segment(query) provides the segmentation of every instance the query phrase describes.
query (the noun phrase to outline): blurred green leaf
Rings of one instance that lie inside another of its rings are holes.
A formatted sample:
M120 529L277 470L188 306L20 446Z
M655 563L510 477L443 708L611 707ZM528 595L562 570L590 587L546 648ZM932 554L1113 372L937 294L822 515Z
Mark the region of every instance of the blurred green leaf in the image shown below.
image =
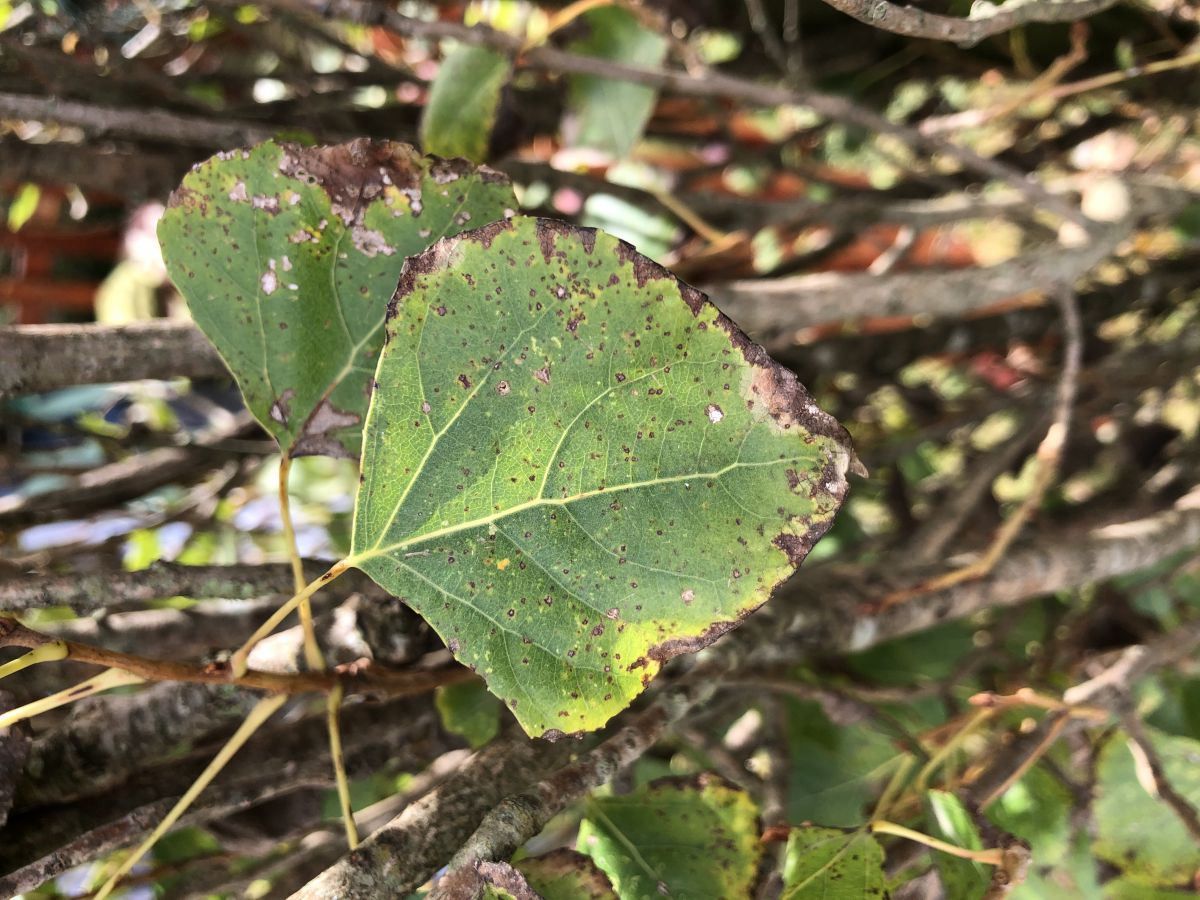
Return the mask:
M604 151L618 158L626 156L637 143L653 110L657 93L653 88L618 80L585 75L574 75L569 78L567 106L569 117L564 126L570 144ZM592 9L580 18L589 34L570 45L570 50L581 55L647 67L657 66L663 61L668 45L667 38L643 26L632 12L617 6Z
M1135 762L1124 732L1117 732L1108 739L1099 755L1093 812L1097 834L1093 846L1096 855L1123 870L1128 877L1142 884L1167 887L1187 882L1200 867L1200 847L1169 805L1147 793L1138 778ZM1151 731L1151 741L1161 759L1166 779L1194 807L1200 804L1200 741Z
M793 765L789 780L788 815L792 822L810 821L825 826L851 827L864 823L868 817L868 805L876 799L882 782L891 774L892 765L900 758L890 738L863 724L834 726L816 703L790 701L786 702L788 746Z
M494 738L499 729L502 704L479 680L438 687L435 700L443 725L447 730L464 738L473 749L478 749Z
M955 794L939 790L929 790L925 798L929 809L928 833L956 846L972 850L984 849L978 830L969 813ZM980 863L933 850L932 855L947 896L960 900L977 900L987 891L993 869Z
M426 152L448 157L462 157L477 162L485 161L489 143L496 120L501 93L511 74L511 62L508 57L483 47L460 45L446 56L432 85L420 128L422 144Z
M17 232L29 221L37 209L41 193L40 187L32 183L25 183L19 187L8 209L7 218L8 231Z

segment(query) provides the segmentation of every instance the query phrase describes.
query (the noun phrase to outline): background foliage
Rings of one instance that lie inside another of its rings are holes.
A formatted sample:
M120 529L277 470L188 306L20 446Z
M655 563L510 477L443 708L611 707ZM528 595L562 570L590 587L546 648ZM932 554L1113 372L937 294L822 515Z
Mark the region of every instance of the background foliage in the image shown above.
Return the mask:
M700 656L674 660L637 706L587 742L530 742L476 681L431 688L453 670L441 642L412 613L367 580L348 576L315 598L319 639L348 691L341 727L364 846L347 866L319 702L302 693L247 747L128 883L130 895L195 896L461 896L627 897L662 896L1145 898L1194 896L1200 867L1200 712L1198 578L1200 143L1197 136L1198 17L1194 5L1170 0L902 6L834 0L619 4L84 2L0 3L0 305L11 327L0 331L0 607L21 619L0 664L19 656L15 634L63 637L81 647L203 664L234 648L293 590L276 496L278 448L245 411L224 367L169 289L153 235L159 207L195 162L270 138L325 145L369 135L487 164L512 180L518 210L608 229L700 289L790 368L850 431L871 476L854 480L846 507L804 568L767 606ZM168 681L112 692L0 732L0 895L80 896L96 886L184 790L261 695L244 684ZM355 462L316 455L291 464L292 513L310 579L350 551ZM0 709L19 706L94 673L73 649L71 661L29 667L0 683ZM304 669L298 628L261 644L255 668ZM701 860L715 867L701 888L687 887ZM394 280L401 257L371 257Z

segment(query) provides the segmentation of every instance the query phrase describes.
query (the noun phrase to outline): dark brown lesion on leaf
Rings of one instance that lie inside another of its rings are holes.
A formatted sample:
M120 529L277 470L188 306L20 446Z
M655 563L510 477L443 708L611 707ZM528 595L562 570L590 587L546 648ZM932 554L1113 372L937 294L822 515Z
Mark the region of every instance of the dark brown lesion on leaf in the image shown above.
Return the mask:
M290 452L290 456L319 455L344 458L355 458L358 454L346 446L343 440L334 436L335 432L344 432L348 429L357 429L361 424L361 415L337 409L325 397L314 409L305 422Z
M738 612L736 619L713 623L698 635L684 637L670 638L650 647L646 654L648 658L661 663L679 655L695 653L705 648L722 636L737 627L759 607L758 606ZM629 665L630 670L645 666L645 659L640 659Z

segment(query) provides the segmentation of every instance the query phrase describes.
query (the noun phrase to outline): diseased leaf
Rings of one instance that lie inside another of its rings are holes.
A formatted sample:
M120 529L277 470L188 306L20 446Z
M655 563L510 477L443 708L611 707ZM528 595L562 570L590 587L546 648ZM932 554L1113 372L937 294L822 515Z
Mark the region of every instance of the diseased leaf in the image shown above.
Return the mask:
M483 47L461 44L445 57L431 88L428 102L424 110L420 127L422 145L427 152L448 156L460 156L480 163L486 159L489 141L495 124L501 93L511 74L512 63L508 57Z
M655 89L625 81L586 75L572 75L569 80L567 105L571 116L564 127L570 144L606 151L616 157L625 157L638 141L652 112L657 94ZM588 29L588 35L572 43L570 49L577 54L642 66L656 66L662 62L668 46L668 38L643 26L632 12L618 6L608 6L590 10L580 18Z
M289 455L321 454L352 457L360 452L362 423L369 400L369 383L383 339L383 318L406 256L419 253L441 237L501 218L517 205L510 186L502 175L461 161L422 157L409 145L361 140L342 145L310 148L272 142L219 155L194 168L175 194L158 230L170 276L188 301L194 320L215 345L237 379L251 411Z
M578 849L592 857L607 874L621 900L660 900L664 896L680 898L737 898L750 897L762 848L759 838L758 809L747 794L716 779L704 775L698 780L663 779L627 795L592 798L579 831Z
M618 900L609 879L589 857L569 849L561 848L539 856L526 858L516 863L516 868L525 875L530 887L545 900Z
M883 850L873 836L865 830L849 831L817 826L796 827L790 833L785 853L782 900L859 900L888 897L887 882L883 868L884 860Z
M852 456L845 431L817 407L793 374L775 363L697 292L610 235L546 220L517 217L441 243L408 262L393 301L367 423L350 563L424 615L458 659L477 670L530 734L597 729L641 692L665 659L710 644L763 603L829 526L844 497Z
M478 749L495 737L499 729L501 708L499 700L477 681L442 686L437 690L435 702L444 726L447 730L464 737L473 749Z
M929 833L951 844L971 850L983 850L983 843L969 813L956 795L942 790L929 790L926 795L929 812ZM978 862L935 851L932 855L947 895L964 900L978 900L989 888L992 870Z
M1093 812L1097 832L1093 847L1095 855L1114 864L1129 877L1144 884L1167 887L1189 882L1200 867L1200 848L1170 806L1149 794L1138 780L1135 764L1124 733L1118 732L1106 742L1100 753L1097 771L1096 797ZM1175 790L1195 806L1200 804L1200 742L1189 738L1164 735L1151 731L1153 744L1163 764L1166 778Z

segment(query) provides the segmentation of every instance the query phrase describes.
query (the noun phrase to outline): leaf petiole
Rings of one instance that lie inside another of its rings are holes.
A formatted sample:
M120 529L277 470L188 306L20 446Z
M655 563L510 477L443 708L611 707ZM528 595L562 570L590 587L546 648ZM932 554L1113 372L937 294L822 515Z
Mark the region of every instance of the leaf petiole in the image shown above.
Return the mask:
M898 824L881 820L870 822L869 829L873 834L886 834L907 839L955 857L971 860L986 865L999 866L1003 864L1003 850L998 848L982 850L974 850L957 846Z
M112 668L103 672L72 687L4 713L0 714L0 728L5 728L14 724L76 701L118 687L139 684L145 680L141 677L121 669ZM35 650L21 659L25 659L39 651Z
M130 871L153 846L181 817L244 744L289 697L285 694L265 697L253 708L234 734L197 778L171 810L145 840L126 858L95 895L93 900L103 900L110 895L121 878Z
M57 640L42 645L18 658L0 666L0 680L28 667L42 662L57 661L66 658L69 651L65 641Z
M331 582L351 567L347 560L340 560L322 575L297 593L272 614L232 656L230 664L232 673L235 678L243 677L248 669L248 658L250 653L259 642L277 628L284 619L319 590Z

